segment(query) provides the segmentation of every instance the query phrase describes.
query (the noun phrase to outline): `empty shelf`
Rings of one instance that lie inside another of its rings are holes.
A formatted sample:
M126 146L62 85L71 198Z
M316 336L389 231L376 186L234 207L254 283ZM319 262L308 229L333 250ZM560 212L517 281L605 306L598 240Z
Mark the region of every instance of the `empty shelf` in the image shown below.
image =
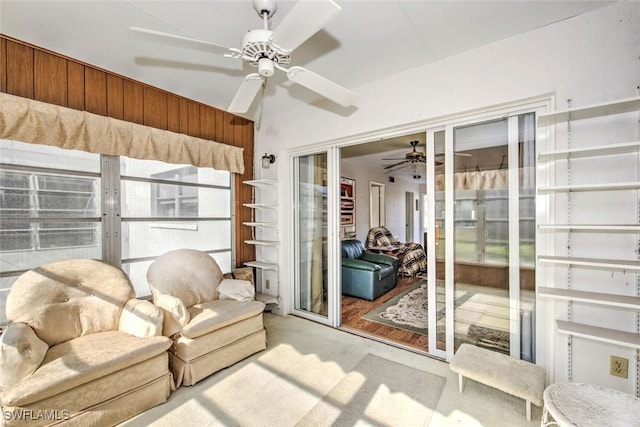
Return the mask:
M568 265L575 265L621 269L626 270L626 269L633 270L640 270L640 261L607 259L585 258L571 257L549 256L539 256L538 261L543 262Z
M265 262L261 261L249 261L244 263L245 266L249 266L264 270L277 270L278 268L278 264Z
M278 224L277 223L265 222L243 222L243 225L253 227L260 227L273 228L277 228Z
M265 179L260 179L256 180L251 180L243 181L243 183L248 185L255 186L262 186L264 185L277 186L277 181L273 180Z
M571 289L566 289L546 287L538 287L538 296L548 297L556 299L576 301L612 306L636 309L640 309L640 297L597 292L580 291Z
M261 301L266 304L277 304L278 302L278 297L273 295L266 294L260 293L256 293L255 296L255 300L260 301Z
M258 240L246 240L245 243L248 244L262 246L277 246L279 242L278 241Z
M635 348L640 348L640 334L595 326L560 320L556 320L558 332L590 339L603 342Z
M560 159L575 158L587 157L605 155L610 155L626 153L638 151L640 147L640 141L633 141L635 142L630 142L589 147L577 149L571 149L540 153L538 157L538 161L544 161Z
M558 186L538 187L538 193L559 192L594 191L600 191L623 190L636 189L640 188L640 182L620 182L622 183L599 184L564 185Z
M541 224L537 226L542 230L574 230L597 231L640 231L640 224Z
M628 112L635 111L640 108L640 96L636 96L630 98L620 99L608 102L589 105L582 107L576 107L538 115L538 125L545 125L560 121L565 121L569 119L574 120L578 120Z
M249 203L251 204L243 204L243 206L251 208L266 208L273 209L277 208L277 205L271 204L253 203Z

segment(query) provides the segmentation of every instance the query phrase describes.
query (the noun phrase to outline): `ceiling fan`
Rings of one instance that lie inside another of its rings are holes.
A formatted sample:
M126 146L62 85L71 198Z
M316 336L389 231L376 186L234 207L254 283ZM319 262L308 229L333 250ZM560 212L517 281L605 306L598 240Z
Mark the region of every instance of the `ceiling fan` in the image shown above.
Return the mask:
M289 80L323 96L344 107L352 106L356 98L355 93L305 68L298 66L287 67L291 61L291 52L321 29L342 10L333 0L300 0L284 18L275 30L271 30L271 19L277 9L276 0L253 0L253 7L263 21L263 28L249 31L243 36L241 48L228 47L204 41L138 27L129 27L130 36L139 40L158 42L174 46L200 50L242 60L257 68L257 73L248 74L244 79L229 106L228 111L234 113L243 113L248 111L260 89L266 84L266 78L271 77L278 70L285 72Z
M417 163L426 163L426 157L425 153L416 149L420 141L416 140L413 140L409 142L413 149L402 158L384 158L381 160L390 161L401 160L398 162L390 165L384 166L385 173L391 173L405 168L409 166L413 166L414 178L418 177L415 167ZM467 153L454 153L455 156L461 156L470 157L471 155ZM435 165L438 166L445 164L442 162L435 159ZM444 156L444 153L439 153L434 155L436 157L440 157Z

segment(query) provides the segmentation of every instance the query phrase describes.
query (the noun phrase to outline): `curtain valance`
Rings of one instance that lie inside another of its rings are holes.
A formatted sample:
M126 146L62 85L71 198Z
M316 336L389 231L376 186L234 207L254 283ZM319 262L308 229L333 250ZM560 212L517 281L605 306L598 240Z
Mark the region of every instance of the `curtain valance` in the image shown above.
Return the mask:
M209 167L241 174L244 172L243 149L236 147L173 132L150 127L73 109L6 94L0 92L0 138L86 151L87 152L149 160L156 160L177 164L189 164L200 167Z
M454 174L454 190L495 190L502 189L507 190L509 187L509 171L505 169L500 170L492 170L465 172L459 172ZM523 180L528 173L531 181L535 170L532 168L519 168L519 178L520 188L523 186ZM435 176L435 183L436 191L445 191L445 177L442 173ZM525 185L526 188L530 185Z

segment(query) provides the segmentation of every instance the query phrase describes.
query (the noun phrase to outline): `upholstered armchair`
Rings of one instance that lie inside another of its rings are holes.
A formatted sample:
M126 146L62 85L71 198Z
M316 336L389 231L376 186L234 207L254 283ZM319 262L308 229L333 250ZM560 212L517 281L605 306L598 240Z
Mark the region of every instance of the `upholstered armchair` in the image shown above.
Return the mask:
M399 266L398 272L400 276L415 276L427 273L427 261L426 254L423 247L419 243L411 242L404 243L397 240L393 235L390 230L383 226L379 226L369 230L365 245L367 248L372 247L379 247L386 248L388 254L398 258Z
M392 289L396 286L397 270L398 262L396 257L366 251L361 241L353 239L342 240L342 293L348 295L368 300L373 300Z
M6 301L7 328L0 338L0 397L5 425L47 425L58 422L74 425L114 425L167 400L173 383L168 366L168 350L172 341L161 335L163 320L161 311L148 301L137 300L129 278L122 270L103 262L85 259L56 262L33 269L20 276L12 286Z
M206 253L190 249L180 249L165 253L153 262L147 271L147 279L152 292L154 303L164 311L164 321L163 334L172 338L174 343L169 352L170 364L177 386L194 384L202 379L251 355L266 348L266 334L263 324L264 303L254 300L254 288L247 280L225 279L216 261Z

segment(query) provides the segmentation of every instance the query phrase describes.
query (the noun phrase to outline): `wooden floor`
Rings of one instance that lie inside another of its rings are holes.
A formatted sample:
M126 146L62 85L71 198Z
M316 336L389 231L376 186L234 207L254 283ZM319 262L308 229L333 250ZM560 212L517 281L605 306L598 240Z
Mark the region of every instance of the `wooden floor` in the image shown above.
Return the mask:
M408 277L410 278L399 278L395 288L373 301L369 301L344 295L342 297L342 326L348 328L356 330L366 334L386 339L424 351L426 351L428 343L427 336L401 329L366 320L361 317L373 309L382 305L395 296L406 290L422 278Z

